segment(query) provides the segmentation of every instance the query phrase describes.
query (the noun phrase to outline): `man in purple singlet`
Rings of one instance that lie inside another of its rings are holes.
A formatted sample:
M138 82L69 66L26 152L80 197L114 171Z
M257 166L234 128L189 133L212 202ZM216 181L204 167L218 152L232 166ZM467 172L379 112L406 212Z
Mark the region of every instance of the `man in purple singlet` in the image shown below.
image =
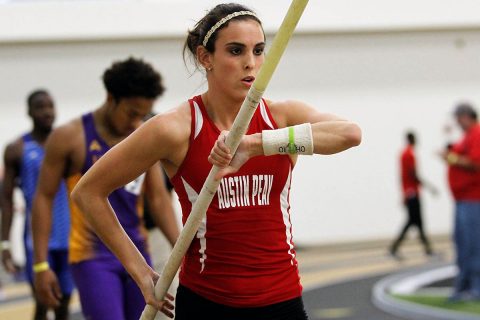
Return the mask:
M153 69L151 65L141 60L130 58L123 61L117 62L104 72L103 81L106 91L106 99L102 105L92 112L75 119L53 131L46 144L45 159L41 169L38 188L34 203L33 217L34 257L35 264L41 266L46 260L48 234L50 233L52 196L62 178L66 179L69 194L83 174L101 157L111 148L129 135L143 123L143 119L151 112L155 99L164 92L160 74ZM79 292L83 315L90 320L123 320L138 319L145 305L142 294L135 282L117 259L94 232L84 214L71 202L71 228L69 248L69 260L75 283ZM157 163L152 163L147 171L129 183L115 190L108 195L109 203L117 213L115 219L124 229L129 238L146 260L150 261L142 219L144 194L148 199L153 219L173 246L179 232L169 196L164 184L161 168ZM57 305L61 298L58 288L58 280L47 267L46 270L35 274L35 287L40 299L47 305ZM110 169L122 171L118 166Z

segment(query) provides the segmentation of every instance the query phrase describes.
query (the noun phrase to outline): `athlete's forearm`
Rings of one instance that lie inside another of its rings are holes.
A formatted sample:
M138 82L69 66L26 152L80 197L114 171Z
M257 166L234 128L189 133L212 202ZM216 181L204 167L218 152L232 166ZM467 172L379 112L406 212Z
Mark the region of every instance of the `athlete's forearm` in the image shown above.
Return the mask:
M2 202L3 202L2 207L2 216L1 221L2 225L1 230L1 240L4 241L8 241L9 239L11 226L13 218L13 203L11 200L7 200L4 198Z
M360 144L361 140L361 130L357 125L348 121L340 120L338 121L331 121L312 124L312 130L314 149L314 154L334 154L343 151Z
M175 212L171 203L172 202L170 196L167 198L160 201L153 198L153 201L149 201L153 219L158 228L159 228L173 247L178 237L180 232L177 221L175 216Z
M52 218L53 198L40 192L37 192L33 200L32 219L32 231L34 250L34 262L37 263L47 261L48 257L48 244L51 232Z
M126 269L134 278L139 276L139 272L147 265L145 259L130 239L119 222L115 214L106 197L95 195L87 191L89 186L82 187L78 185L70 195L79 208L84 214L87 220L95 232L106 246L112 251Z
M2 224L1 231L1 241L8 241L9 238L14 211L13 193L14 189L13 184L13 178L9 179L8 174L4 181L4 184L1 191L0 195L1 199L0 200L2 216L1 220Z
M0 207L2 214L1 241L9 241L10 232L14 213L14 190L16 186L16 182L19 175L19 171L21 160L20 154L18 150L18 146L15 144L10 144L5 150L3 163L5 167L3 184L0 188Z

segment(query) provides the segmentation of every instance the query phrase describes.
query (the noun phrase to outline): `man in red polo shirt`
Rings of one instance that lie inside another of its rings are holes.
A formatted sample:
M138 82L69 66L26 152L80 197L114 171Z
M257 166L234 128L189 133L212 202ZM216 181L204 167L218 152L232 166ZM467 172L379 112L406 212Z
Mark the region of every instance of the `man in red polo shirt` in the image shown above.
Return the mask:
M456 262L459 270L456 278L454 292L450 300L480 299L480 126L477 113L470 104L463 103L457 106L454 113L458 124L464 132L464 136L442 155L448 165L448 177L450 189L455 200L455 217L454 238L456 250Z
M423 228L420 197L420 189L422 182L417 174L414 148L416 140L415 136L413 132L408 132L406 135L407 144L401 153L400 162L402 192L403 190L404 203L407 209L408 215L408 219L399 235L390 247L390 254L395 257L398 257L397 252L407 232L411 227L415 227L418 229L420 239L423 243L426 254L431 255L432 253L431 247ZM433 193L436 193L436 189L426 184Z

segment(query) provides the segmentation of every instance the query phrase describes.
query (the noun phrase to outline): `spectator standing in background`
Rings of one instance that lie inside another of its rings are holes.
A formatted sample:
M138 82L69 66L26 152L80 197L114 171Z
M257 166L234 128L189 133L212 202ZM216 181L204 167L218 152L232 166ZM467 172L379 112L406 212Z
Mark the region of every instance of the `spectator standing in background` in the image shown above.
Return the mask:
M444 151L442 155L448 166L448 176L449 186L455 202L455 213L454 238L458 271L455 281L454 291L451 297L452 301L467 299L480 299L480 126L478 122L478 115L474 108L468 103L462 103L457 106L454 113L457 123L464 133L463 137Z

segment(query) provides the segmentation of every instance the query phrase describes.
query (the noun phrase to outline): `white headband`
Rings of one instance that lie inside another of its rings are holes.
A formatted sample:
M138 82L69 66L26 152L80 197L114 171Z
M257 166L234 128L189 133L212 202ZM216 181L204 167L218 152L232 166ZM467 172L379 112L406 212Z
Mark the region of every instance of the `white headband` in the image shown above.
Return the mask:
M226 16L217 22L207 33L203 41L203 45L205 48L207 44L209 39L216 30L228 21L238 16L246 15L250 15L256 17L258 20L258 18L254 12L250 11L239 11L230 14Z

